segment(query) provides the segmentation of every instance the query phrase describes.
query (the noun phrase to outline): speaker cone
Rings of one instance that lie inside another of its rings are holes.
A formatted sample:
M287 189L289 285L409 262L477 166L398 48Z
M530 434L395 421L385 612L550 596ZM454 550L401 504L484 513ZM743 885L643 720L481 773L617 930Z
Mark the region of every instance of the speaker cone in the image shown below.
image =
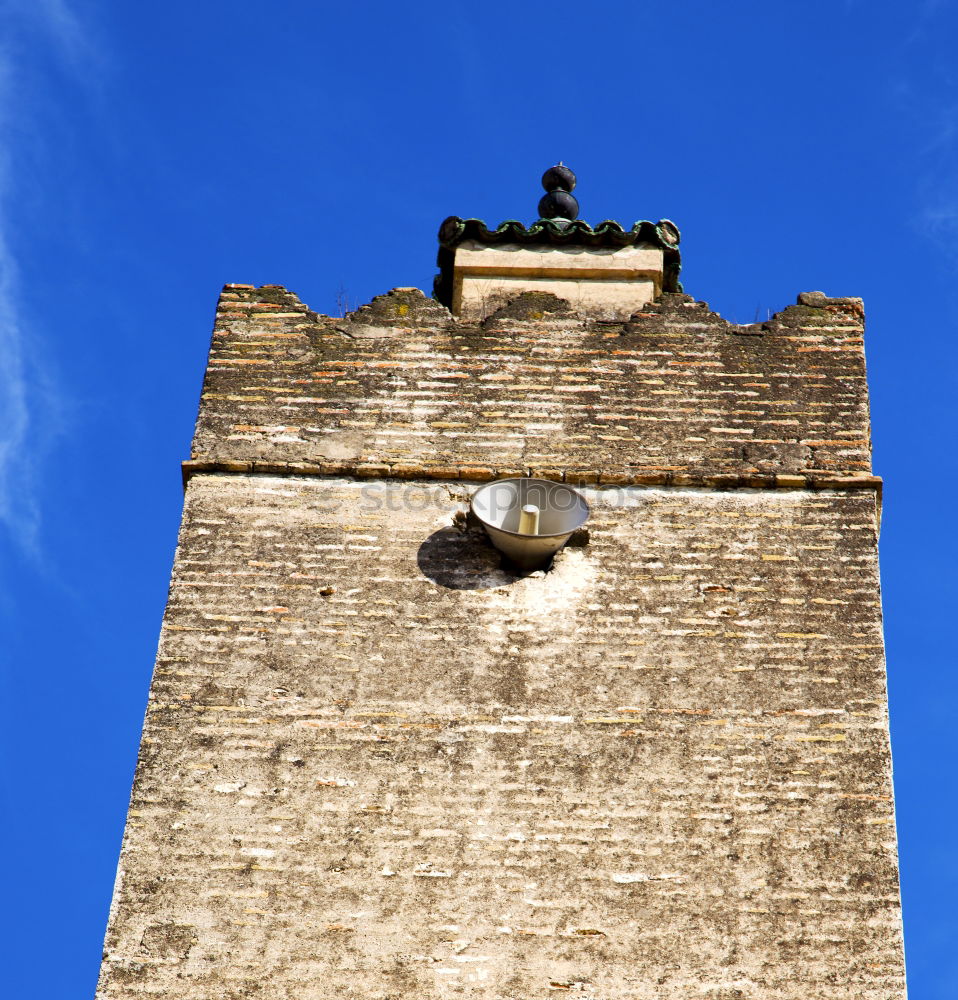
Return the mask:
M536 478L513 478L496 481L480 488L472 497L471 509L482 524L493 545L521 569L530 570L545 566L576 530L584 525L590 514L589 504L576 490L563 484Z

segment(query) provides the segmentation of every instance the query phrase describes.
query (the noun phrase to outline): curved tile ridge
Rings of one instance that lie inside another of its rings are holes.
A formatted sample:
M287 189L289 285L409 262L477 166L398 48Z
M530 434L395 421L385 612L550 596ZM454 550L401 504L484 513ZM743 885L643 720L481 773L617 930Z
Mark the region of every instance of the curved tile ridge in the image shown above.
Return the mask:
M464 219L451 215L441 225L438 234L440 246L451 249L468 239L490 244L511 243L529 244L574 245L579 244L590 247L622 247L642 243L648 243L677 253L681 233L671 220L660 220L657 224L644 220L637 221L629 231L613 220L606 220L593 227L581 220L539 219L528 227L516 220L505 220L491 231L482 219Z

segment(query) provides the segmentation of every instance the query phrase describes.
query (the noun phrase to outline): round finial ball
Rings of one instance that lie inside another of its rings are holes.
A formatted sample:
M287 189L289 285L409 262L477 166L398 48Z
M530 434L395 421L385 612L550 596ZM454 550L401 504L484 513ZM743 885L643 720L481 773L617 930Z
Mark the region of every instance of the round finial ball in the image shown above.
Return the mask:
M572 220L577 218L579 207L577 200L569 192L562 190L553 190L543 196L538 205L539 214L542 219L558 218Z
M549 168L542 176L542 186L548 192L558 191L571 192L576 186L576 177L573 171L566 166L561 164Z

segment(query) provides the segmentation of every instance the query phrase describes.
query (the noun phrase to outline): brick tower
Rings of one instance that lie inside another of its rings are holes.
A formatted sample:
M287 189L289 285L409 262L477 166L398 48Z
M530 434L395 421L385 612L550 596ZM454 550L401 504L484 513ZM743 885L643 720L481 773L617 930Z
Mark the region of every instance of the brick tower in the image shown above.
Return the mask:
M184 514L105 946L99 1000L433 1000L532 1000L569 993L598 1000L901 1000L905 996L876 547L879 482L871 473L861 300L808 293L763 324L735 326L680 291L678 232L669 222L589 226L577 220L571 171L553 168L535 225L448 219L441 228L436 299L399 287L341 319L317 315L281 286L228 285L221 294L186 486ZM522 574L505 562L466 508L483 482L529 475L576 485L593 507L587 535L561 550L549 569Z

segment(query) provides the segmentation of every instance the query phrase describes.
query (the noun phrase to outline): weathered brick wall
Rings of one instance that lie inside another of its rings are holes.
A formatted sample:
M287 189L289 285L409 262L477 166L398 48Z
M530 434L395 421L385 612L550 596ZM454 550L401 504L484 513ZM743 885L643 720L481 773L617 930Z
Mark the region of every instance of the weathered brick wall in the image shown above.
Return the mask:
M464 324L414 289L397 289L341 321L316 315L280 286L228 286L221 299L188 478L185 513L105 950L99 999L530 1000L568 991L593 999L904 1000L904 987L876 553L876 523L859 300L807 295L763 325L731 326L685 295L666 295L625 324L584 321L550 296L524 296L481 324ZM563 550L550 571L517 578L461 515L478 481L528 472L585 484L594 509L589 546Z
M379 476L477 478L531 473L575 481L654 484L696 482L722 476L730 483L774 480L775 475L820 481L838 476L867 477L871 470L860 299L829 299L813 293L761 325L732 326L686 295L666 295L625 324L581 320L551 296L529 296L478 325L455 322L447 310L413 289L397 289L342 321L314 315L294 295L276 286L228 286L221 296L193 454L198 469L229 462L233 468L276 471L298 463L301 470Z
M691 997L767 1000L890 1000L904 996L875 543L875 498L870 492L641 489L594 490L590 546L562 552L550 573L514 578L480 536L453 524L467 491L462 483L409 484L245 475L197 475L191 480L136 782L99 996L104 1000L160 996L188 1000L475 997L526 1000L568 990L603 1000Z

